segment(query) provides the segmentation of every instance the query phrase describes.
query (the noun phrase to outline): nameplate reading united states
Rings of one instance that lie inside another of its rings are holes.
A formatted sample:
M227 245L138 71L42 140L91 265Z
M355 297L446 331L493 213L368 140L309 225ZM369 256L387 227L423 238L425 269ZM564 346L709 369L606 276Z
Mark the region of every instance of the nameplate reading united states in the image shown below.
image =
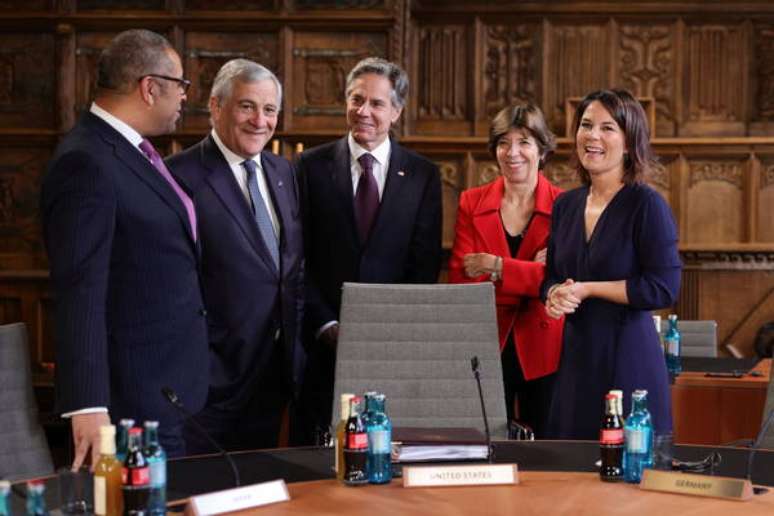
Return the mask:
M742 500L749 500L754 495L751 483L744 479L692 474L645 469L639 488L646 490L657 491L698 496Z
M284 480L271 481L197 496L190 498L190 505L193 513L199 516L212 515L241 510L291 500Z
M413 466L407 466L403 468L403 487L461 486L519 484L517 464L478 464L476 465Z

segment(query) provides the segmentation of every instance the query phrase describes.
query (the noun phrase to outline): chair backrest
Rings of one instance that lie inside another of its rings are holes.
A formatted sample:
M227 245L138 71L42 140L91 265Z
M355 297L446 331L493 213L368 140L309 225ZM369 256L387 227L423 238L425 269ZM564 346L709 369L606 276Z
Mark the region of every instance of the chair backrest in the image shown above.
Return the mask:
M717 322L713 320L678 320L678 326L681 336L681 356L706 357L717 357ZM669 327L669 320L662 319L661 324L661 332L662 340Z
M474 427L484 431L480 399L471 366L471 357L479 356L482 387L492 438L507 438L506 412L498 338L493 286L489 284L449 285L389 285L344 283L334 387L333 428L338 423L340 394L350 392L358 394L372 390L382 392L387 396L387 410L394 426L413 427Z
M0 326L0 477L11 479L18 479L50 474L53 472L53 465L45 436L38 419L38 413L33 391L26 326L22 322Z

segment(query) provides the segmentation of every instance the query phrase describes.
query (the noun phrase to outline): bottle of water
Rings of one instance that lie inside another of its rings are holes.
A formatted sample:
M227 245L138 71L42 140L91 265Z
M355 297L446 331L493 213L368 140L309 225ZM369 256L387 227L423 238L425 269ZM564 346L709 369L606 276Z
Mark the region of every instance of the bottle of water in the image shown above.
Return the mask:
M366 428L368 439L368 454L367 463L368 479L370 483L381 484L390 482L392 478L391 455L391 438L392 424L385 411L385 394L375 394L370 397L370 415Z
M127 452L129 430L134 427L135 420L126 418L128 419L121 419L116 431L116 458L122 463L125 461Z
M632 395L632 410L624 425L625 442L624 461L624 481L631 483L640 483L642 476L642 470L653 467L653 426L651 416L647 408L647 390L636 390Z
M145 421L144 426L145 430L144 435L145 439L144 454L148 461L150 477L150 491L148 505L149 515L159 515L164 516L166 512L166 464L167 460L165 451L160 444L158 438L158 427L159 425L157 421Z
M45 494L45 483L41 480L32 480L27 482L27 493L26 510L28 516L48 516L49 513L46 507L44 492Z
M664 343L666 351L665 355L666 359L667 370L671 376L676 376L680 374L682 370L680 357L681 353L681 337L677 323L677 315L671 313L668 317L669 324L669 328L664 338Z
M0 516L10 516L9 500L10 486L10 482L6 480L0 480Z

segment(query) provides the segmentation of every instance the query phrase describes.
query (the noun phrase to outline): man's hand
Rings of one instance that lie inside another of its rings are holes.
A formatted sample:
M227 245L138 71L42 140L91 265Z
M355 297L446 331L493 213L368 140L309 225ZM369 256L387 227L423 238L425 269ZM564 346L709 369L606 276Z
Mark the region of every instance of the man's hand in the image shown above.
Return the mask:
M100 427L111 424L108 414L104 412L95 412L93 413L78 414L71 416L71 422L75 455L72 467L72 471L76 471L81 467L88 452L91 448L91 471L98 460L100 449Z
M339 325L340 324L336 323L325 329L320 335L319 338L320 342L327 346L334 351L336 351L339 332Z

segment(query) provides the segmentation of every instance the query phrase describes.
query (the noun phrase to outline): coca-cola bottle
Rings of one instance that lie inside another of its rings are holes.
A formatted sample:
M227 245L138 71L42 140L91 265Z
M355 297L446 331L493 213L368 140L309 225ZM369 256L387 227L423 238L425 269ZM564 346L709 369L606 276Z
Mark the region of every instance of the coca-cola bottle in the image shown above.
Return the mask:
M615 394L610 393L605 396L605 414L601 422L600 435L600 455L601 459L600 476L601 480L611 482L623 481L624 472L623 468L624 438L624 427L618 409L617 398Z
M122 471L122 486L124 502L124 515L143 516L148 515L148 504L150 492L150 475L149 464L142 450L142 428L130 428L127 452Z

